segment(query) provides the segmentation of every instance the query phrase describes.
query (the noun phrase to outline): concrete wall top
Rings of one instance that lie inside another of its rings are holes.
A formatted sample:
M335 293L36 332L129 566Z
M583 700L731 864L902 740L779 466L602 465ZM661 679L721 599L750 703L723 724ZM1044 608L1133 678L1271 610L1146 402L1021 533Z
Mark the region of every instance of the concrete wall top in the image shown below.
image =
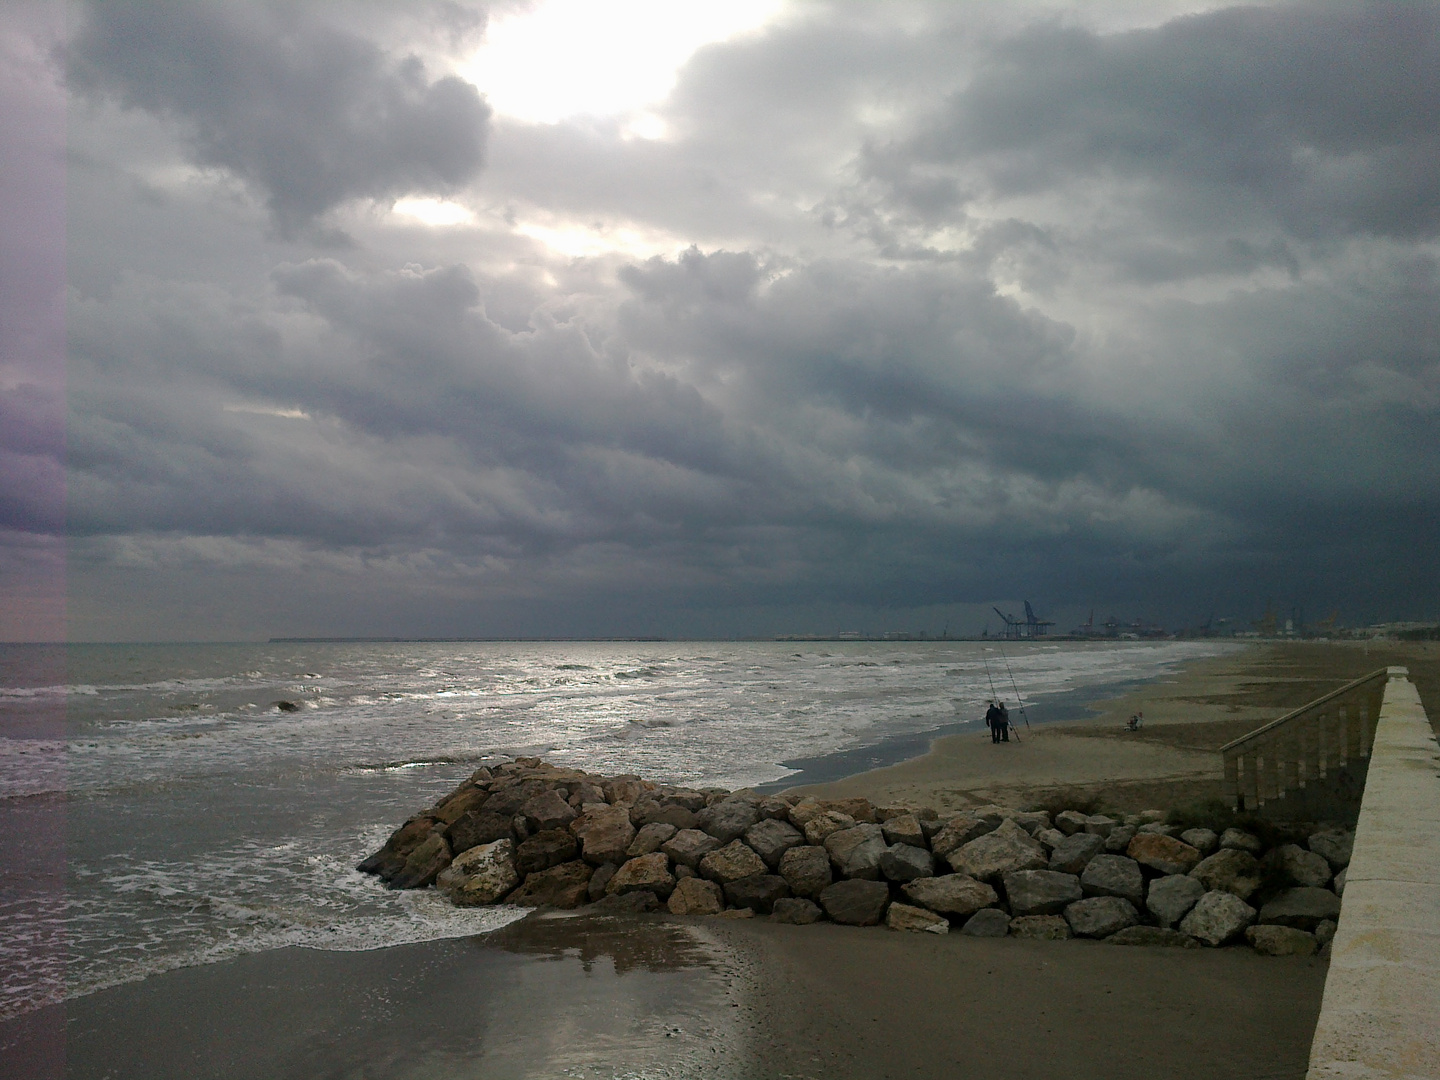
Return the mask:
M1308 1080L1392 1078L1440 1080L1440 747L1405 668L1391 668L1374 742L1319 1020L1312 1048Z

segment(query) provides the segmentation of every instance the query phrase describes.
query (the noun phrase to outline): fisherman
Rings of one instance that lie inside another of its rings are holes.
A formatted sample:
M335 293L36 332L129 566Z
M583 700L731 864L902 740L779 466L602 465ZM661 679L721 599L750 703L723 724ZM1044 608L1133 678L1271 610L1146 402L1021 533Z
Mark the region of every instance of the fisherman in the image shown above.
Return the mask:
M991 733L993 743L999 743L1001 739L1001 713L993 699L989 704L985 717L985 721Z
M999 722L999 728L1001 735L1001 741L1008 742L1009 740L1010 723L1008 711L1003 701L998 703Z

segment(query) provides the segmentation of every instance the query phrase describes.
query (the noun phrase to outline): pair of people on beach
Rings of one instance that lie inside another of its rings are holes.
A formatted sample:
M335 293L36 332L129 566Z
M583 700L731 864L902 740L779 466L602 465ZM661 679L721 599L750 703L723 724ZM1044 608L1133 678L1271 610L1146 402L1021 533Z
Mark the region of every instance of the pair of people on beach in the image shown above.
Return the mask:
M1003 702L995 702L991 701L985 717L986 723L991 732L993 743L1008 742L1010 725L1008 711Z

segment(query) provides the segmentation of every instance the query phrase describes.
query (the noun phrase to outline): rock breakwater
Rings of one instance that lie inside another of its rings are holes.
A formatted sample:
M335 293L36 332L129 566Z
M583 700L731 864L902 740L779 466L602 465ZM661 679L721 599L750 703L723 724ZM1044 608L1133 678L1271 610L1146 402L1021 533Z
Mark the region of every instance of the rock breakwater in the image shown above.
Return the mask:
M825 919L847 925L886 925L899 931L1059 939L1081 936L1121 944L1209 947L1242 944L1268 955L1313 955L1334 935L1353 836L1336 826L1274 826L1268 842L1240 828L1181 828L1158 809L1123 817L984 806L942 816L930 808L876 806L864 799L818 800L813 797L666 786L629 775L606 777L521 757L501 766L479 769L446 798L406 822L357 868L401 889L437 887L456 905L505 904L634 912L665 910L679 916L757 917L799 925Z

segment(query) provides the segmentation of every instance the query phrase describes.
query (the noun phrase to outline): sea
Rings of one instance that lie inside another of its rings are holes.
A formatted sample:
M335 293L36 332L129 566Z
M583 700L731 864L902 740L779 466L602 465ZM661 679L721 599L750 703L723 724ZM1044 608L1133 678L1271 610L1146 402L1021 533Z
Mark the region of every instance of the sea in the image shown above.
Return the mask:
M430 891L390 892L353 867L410 814L430 804L481 765L535 754L557 764L695 786L769 787L831 778L916 755L935 735L981 729L985 702L993 693L1008 700L1015 723L1065 723L1087 715L1085 704L1228 648L1213 642L915 642L304 643L26 646L0 645L0 1019L173 969L289 946L354 950L487 933L520 915L514 908L456 909Z

